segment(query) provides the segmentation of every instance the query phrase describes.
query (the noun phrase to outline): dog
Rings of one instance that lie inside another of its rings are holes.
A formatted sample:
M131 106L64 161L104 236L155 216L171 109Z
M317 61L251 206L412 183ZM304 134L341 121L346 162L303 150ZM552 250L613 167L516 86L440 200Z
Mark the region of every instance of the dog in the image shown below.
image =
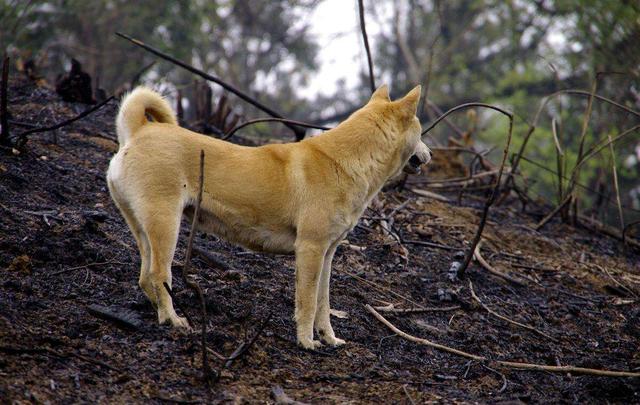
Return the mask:
M192 220L199 189L200 151L205 153L203 194L197 228L256 251L295 254L295 314L297 341L304 349L315 349L323 343L334 346L346 343L336 336L330 321L329 285L333 257L338 245L355 226L366 208L388 179L405 171L416 172L431 159L430 149L421 141L421 126L416 116L421 87L417 86L401 99L391 102L386 84L376 90L366 105L336 127L321 134L296 143L274 144L257 147L241 146L190 131L178 126L175 114L168 102L157 93L145 87L139 87L123 98L116 120L119 149L110 162L107 174L107 182L111 196L135 237L141 258L139 285L157 310L159 324L169 321L175 327L188 327L186 320L175 313L171 298L162 283L172 284L171 267L183 215ZM314 339L314 330L322 341Z

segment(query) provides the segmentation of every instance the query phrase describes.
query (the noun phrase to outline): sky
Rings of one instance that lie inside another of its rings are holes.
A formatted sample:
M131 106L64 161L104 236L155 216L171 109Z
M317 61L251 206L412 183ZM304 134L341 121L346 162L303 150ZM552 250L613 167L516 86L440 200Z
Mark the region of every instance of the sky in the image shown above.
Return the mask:
M358 73L366 68L366 55L360 31L357 2L338 0L325 0L318 5L310 16L311 22L310 33L316 40L320 47L317 58L320 67L313 75L307 87L301 90L303 97L311 99L315 94L330 95L335 94L338 89L340 80L344 79L346 88L353 88L358 82ZM367 26L367 31L371 45L372 38L378 31L376 25L370 22Z

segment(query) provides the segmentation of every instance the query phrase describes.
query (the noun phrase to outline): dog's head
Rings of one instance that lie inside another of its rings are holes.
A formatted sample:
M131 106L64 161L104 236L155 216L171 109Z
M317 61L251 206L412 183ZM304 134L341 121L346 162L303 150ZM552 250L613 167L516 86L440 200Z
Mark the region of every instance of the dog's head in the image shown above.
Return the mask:
M407 93L403 98L393 101L390 100L387 86L383 85L376 90L369 101L368 105L375 109L383 126L391 126L390 130L400 136L399 139L401 143L400 159L402 160L402 170L407 173L415 174L420 173L421 166L428 163L431 159L431 151L421 139L421 133L422 129L416 114L421 92L421 85L417 86ZM390 117L392 122L387 122Z

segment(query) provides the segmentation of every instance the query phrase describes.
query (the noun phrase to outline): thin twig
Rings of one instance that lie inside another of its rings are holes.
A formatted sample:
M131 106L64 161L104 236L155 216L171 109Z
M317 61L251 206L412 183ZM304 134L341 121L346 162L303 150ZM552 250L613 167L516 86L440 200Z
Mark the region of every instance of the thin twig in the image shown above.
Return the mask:
M509 120L509 127L507 139L503 152L503 156L496 180L495 186L490 197L486 200L481 217L479 225L473 240L462 264L458 270L458 276L463 277L467 268L470 263L474 253L476 245L479 243L485 225L487 220L489 209L496 199L500 191L502 176L511 142L513 127L513 114L505 110L495 106L483 103L478 103L474 102L460 105L451 109L437 119L426 129L421 133L424 135L436 126L442 120L448 115L459 110L472 107L483 107L497 111L507 116Z
M601 266L597 264L593 263L592 264L593 266L597 268L601 271L605 273L611 280L621 288L629 293L632 297L637 298L638 298L638 296L636 292L619 281L613 277L613 275L609 272L605 266Z
M617 371L609 370L602 370L578 367L570 366L550 366L538 364L496 360L493 363L498 366L520 370L543 371L561 373L565 373L569 372L579 374L615 377L631 377L640 378L640 372ZM477 355L436 343L423 338L419 338L408 334L397 328L374 309L366 303L365 308L387 327L401 337L413 342L480 362L485 363L491 360L486 357Z
M359 14L360 26L367 56L368 65L369 73L369 77L371 93L374 93L376 89L373 70L373 65L366 28L365 19L365 13L364 9L363 0L358 0Z
M253 336L248 342L244 342L227 358L224 366L225 368L229 368L233 362L243 356L251 347L262 333L269 322L271 318L273 313L270 312Z
M122 372L120 368L115 367L103 361L72 352L59 352L53 349L46 347L38 348L40 347L22 347L0 346L0 351L9 354L20 354L24 353L28 354L41 353L46 353L61 358L74 357L89 363L99 365L113 371Z
M472 296L477 303L488 312L498 318L505 321L520 327L524 328L547 338L554 341L557 341L557 339L533 327L510 319L494 311L481 301L479 297L475 293L472 282L469 279L469 288Z
M331 128L323 126L307 123L300 121L293 120L281 118L259 118L247 121L234 127L227 132L221 139L226 140L232 136L239 130L247 126L252 125L263 122L280 122L286 124L293 124L302 127L325 130L330 130Z
M386 306L378 306L374 308L380 312L384 312L396 314L412 314L434 312L445 312L454 311L462 308L458 305L444 307L410 308L397 308L392 304Z
M207 317L206 304L202 290L198 284L189 278L189 268L191 260L193 240L196 232L196 228L202 200L203 191L205 155L204 150L200 150L200 165L199 186L195 209L192 221L190 233L188 239L182 274L184 283L198 295L201 304L202 312L201 339L203 376L208 385L212 377L211 372L208 362L206 346L206 339Z
M556 97L564 94L585 96L592 97L621 109L630 114L640 117L640 112L634 110L610 99L584 90L568 89L555 92L542 99L533 121L524 137L520 148L516 155L512 164L512 173L516 172L521 158L530 138L534 133L540 117L543 110L550 100ZM507 180L511 180L511 176L507 179Z
M609 143L609 148L611 156L611 167L613 175L613 182L614 188L616 195L616 200L619 218L620 228L621 232L624 231L625 227L623 212L618 179L615 154L612 141L611 135L609 132L607 135ZM624 243L624 237L623 240Z
M483 258L480 252L481 245L483 244L481 240L476 246L473 253L473 257L477 260L484 269L488 271L492 274L506 280L511 282L519 286L524 286L527 284L521 280L499 271L494 268Z
M198 75L207 80L216 83L245 101L275 118L284 118L283 116L235 87L214 76L211 75L188 64L164 53L151 46L120 32L116 32L117 35L150 52L197 75ZM291 124L286 124L295 134L296 140L304 139L305 131Z
M441 244L437 243L424 241L414 240L407 240L403 239L402 242L404 244L410 244L423 246L436 248L439 249L453 251L459 250L462 248L458 248Z
M334 268L333 270L347 275L367 285L376 289L381 292L389 293L397 297L402 299L418 308L423 309L427 309L427 308L413 300L386 287L380 285L374 282L363 278L344 269Z
M120 265L127 265L127 263L125 263L117 261L107 261L105 262L93 263L64 269L50 273L51 276L54 276L78 270L96 266L109 265L115 264Z
M50 126L44 127L40 127L28 130L16 136L19 140L17 144L18 148L22 148L28 140L28 136L34 133L44 132L51 131L61 128L87 116L100 109L115 98L111 96L106 99L100 103L84 111L76 116Z
M571 180L575 175L577 180L577 174L582 165L584 164L592 157L608 146L622 138L640 129L640 125L637 125L624 131L618 135L612 138L611 137L603 144L601 143L593 146L586 152L581 160L580 159L573 169ZM571 201L573 196L571 192L571 188L569 188L566 193L565 199L534 228L538 230L548 222L552 218L567 204ZM571 187L571 183L574 187L578 183L571 181L568 187Z

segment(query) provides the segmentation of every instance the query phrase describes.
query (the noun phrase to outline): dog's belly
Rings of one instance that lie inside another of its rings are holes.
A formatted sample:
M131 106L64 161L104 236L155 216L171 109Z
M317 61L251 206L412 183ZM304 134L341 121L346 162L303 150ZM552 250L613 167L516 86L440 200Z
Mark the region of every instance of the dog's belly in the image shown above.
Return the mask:
M282 227L276 228L270 227L257 223L247 224L245 219L230 215L225 215L225 221L213 213L201 208L198 221L198 229L205 232L214 234L232 243L237 244L255 251L262 252L285 254L290 254L294 253L296 236L295 229ZM192 221L194 211L193 207L189 206L184 209L184 216Z

